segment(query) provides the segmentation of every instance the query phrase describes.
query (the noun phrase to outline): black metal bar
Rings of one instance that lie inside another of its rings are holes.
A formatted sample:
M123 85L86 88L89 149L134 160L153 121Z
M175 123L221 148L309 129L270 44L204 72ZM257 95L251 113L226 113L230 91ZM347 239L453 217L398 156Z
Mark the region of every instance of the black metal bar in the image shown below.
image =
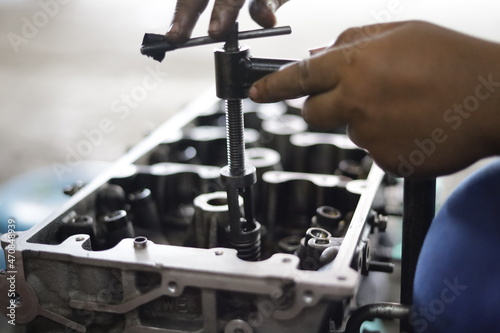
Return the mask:
M165 41L165 35L155 34L145 34L141 51L142 55L149 55L153 53L172 51L176 49L205 45L223 42L225 40L217 40L208 36L193 38L182 44L175 44ZM280 35L291 34L291 26L280 27L265 29L260 29L238 32L238 40L276 36Z
M279 27L264 29L259 29L244 31L239 33L238 38L239 40L268 37L282 35L291 34L292 31L290 26L281 26L283 27Z
M384 262L375 261L371 260L369 263L369 271L382 272L389 273L393 273L394 271L394 263Z
M249 88L252 84L266 75L270 74L277 71L282 67L286 65L292 63L297 62L300 60L284 59L278 59L260 58L250 57L246 59L245 64L247 70L248 76L245 80L245 86Z
M410 307L406 305L399 304L393 303L377 303L375 304L369 304L361 307L354 311L351 315L347 323L344 333L360 333L361 326L365 321L372 320L377 318L384 319L398 319L403 320L409 317L410 311Z
M411 306L413 301L413 287L416 268L418 259L424 240L435 214L436 180L413 180L405 179L404 184L404 200L403 223L401 274L401 294L400 299L402 304ZM408 320L402 320L400 327L401 332L409 333L413 332L412 328Z

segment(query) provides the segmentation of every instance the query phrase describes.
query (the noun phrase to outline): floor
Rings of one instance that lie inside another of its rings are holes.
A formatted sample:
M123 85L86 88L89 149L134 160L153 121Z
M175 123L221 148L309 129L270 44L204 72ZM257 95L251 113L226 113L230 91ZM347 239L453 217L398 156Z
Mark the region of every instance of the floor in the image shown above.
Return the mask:
M172 52L161 65L141 55L139 49L144 32L162 33L167 30L175 1L151 0L146 3L129 0L39 0L1 0L0 5L0 130L0 154L3 163L0 169L0 184L25 173L43 167L51 168L56 175L62 172L58 167L85 160L114 161L131 146L194 98L211 87L213 83L212 45ZM293 0L279 10L278 24L293 26L293 35L245 42L256 56L284 58L305 58L308 49L328 44L347 27L381 22L411 19L424 19L483 38L500 41L500 4L489 0L469 1L393 0L350 1ZM244 30L257 28L243 9L240 20L240 29ZM194 35L204 35L208 22L208 15L203 15Z

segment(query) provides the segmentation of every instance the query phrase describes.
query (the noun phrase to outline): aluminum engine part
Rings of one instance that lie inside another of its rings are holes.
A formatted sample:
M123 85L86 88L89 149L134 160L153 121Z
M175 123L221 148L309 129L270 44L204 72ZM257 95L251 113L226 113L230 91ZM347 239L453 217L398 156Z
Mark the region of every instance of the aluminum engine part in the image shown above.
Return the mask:
M28 332L46 333L50 332L169 333L199 332L216 333L287 333L326 332L340 325L359 286L367 237L375 229L366 222L384 174L378 167L372 165L367 178L353 180L349 177L306 170L299 172L290 166L301 164L315 165L314 159L330 160L320 154L299 152L300 135L307 135L305 126L290 125L300 134L284 133L265 127L263 138L250 131L247 163L256 166L257 182L255 189L256 219L261 223L262 261L250 262L241 260L222 231L227 225L225 193L220 178L220 169L226 162L219 157L225 152L221 139L222 124L213 121L220 112L218 103L210 92L177 114L126 154L110 169L75 193L66 205L42 222L26 232L19 232L15 241L16 323ZM315 226L311 221L319 207L332 206L340 212L345 228L337 234L332 233L340 222L320 221L316 227L332 228L312 235L309 255L319 260L318 267L305 267L296 251L308 229ZM334 163L365 155L350 144L346 137L337 135L335 147ZM9 271L0 274L0 295L7 295ZM274 118L256 121L280 123L289 119L277 111ZM2 297L0 306L5 315L10 299ZM1 239L4 249L11 242L5 234ZM284 104L278 102L274 109L284 111ZM285 155L289 164L281 164Z

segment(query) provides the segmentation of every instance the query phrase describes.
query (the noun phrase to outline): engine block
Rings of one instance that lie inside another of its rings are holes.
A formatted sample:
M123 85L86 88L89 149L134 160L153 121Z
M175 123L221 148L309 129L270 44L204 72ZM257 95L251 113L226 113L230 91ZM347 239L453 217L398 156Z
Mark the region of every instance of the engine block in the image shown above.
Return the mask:
M368 273L370 262L370 235L384 229L376 211L384 209L382 194L384 172L372 164L365 151L358 149L343 133L320 133L309 130L298 110L283 103L258 105L244 100L247 161L256 168L258 181L254 188L255 215L261 226L261 261L246 261L238 258L236 249L230 247L224 231L228 224L226 194L220 180L220 170L226 163L224 116L220 102L209 92L178 113L127 153L108 170L74 194L66 205L44 221L27 231L16 233L16 323L29 332L178 333L182 332L279 333L330 332L340 328L359 287L361 275ZM7 295L9 271L0 274L0 293ZM2 298L1 309L5 312L12 300ZM11 241L6 233L2 238L2 247L7 248Z

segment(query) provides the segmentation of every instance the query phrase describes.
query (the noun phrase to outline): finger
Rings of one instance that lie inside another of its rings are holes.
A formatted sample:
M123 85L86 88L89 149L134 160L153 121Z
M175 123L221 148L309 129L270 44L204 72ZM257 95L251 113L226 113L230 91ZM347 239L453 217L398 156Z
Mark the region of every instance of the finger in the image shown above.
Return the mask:
M217 39L221 39L225 37L235 23L238 16L239 12L245 1L246 0L216 0L215 4L213 9L208 32L211 37Z
M407 24L407 22L393 22L389 23L380 23L358 27L350 28L346 30L339 35L336 40L331 46L343 46L349 44L357 43L361 43L384 34L385 33L400 27Z
M166 35L167 40L174 43L181 43L185 42L189 39L201 13L204 11L208 3L208 0L178 0L177 3L172 23Z
M348 124L347 123L347 108L341 104L342 98L341 94L337 88L336 90L310 96L305 102L301 110L304 120L314 128L321 130L328 130Z
M276 18L274 14L279 7L289 0L253 0L250 4L249 11L250 9L250 14L253 20L260 25L265 28L269 28L273 27L276 23Z
M295 98L307 95L317 94L334 88L338 82L338 76L335 70L342 60L340 52L336 50L332 50L328 52L319 54L310 58L288 66L276 72L266 76L260 80L254 83L249 92L250 98L256 102L266 103Z

